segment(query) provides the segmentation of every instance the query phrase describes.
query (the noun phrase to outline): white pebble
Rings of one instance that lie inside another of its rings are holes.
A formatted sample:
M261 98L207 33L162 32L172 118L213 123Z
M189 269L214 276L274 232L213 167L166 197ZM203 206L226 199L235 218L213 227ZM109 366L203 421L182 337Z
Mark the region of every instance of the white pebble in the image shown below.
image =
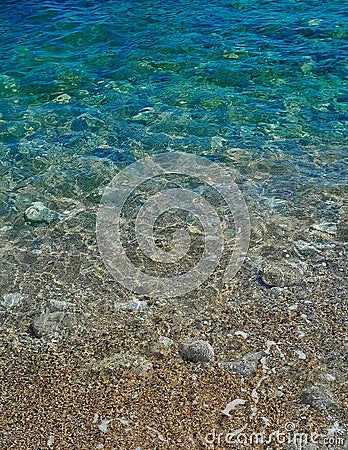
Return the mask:
M240 330L238 330L234 333L236 336L240 336L244 338L245 339L247 339L248 335L249 334L245 332Z
M239 405L244 405L246 402L246 400L238 398L236 399L235 399L229 403L227 405L223 411L222 409L222 413L227 416L230 416L230 411L234 409Z
M100 430L105 433L107 432L108 425L112 420L113 419L109 420L105 419L100 422L102 423L98 425L99 430Z
M324 375L325 379L330 382L332 382L336 380L336 377L328 373Z
M306 354L303 352L299 350L296 350L295 352L298 356L298 358L303 360L306 359Z

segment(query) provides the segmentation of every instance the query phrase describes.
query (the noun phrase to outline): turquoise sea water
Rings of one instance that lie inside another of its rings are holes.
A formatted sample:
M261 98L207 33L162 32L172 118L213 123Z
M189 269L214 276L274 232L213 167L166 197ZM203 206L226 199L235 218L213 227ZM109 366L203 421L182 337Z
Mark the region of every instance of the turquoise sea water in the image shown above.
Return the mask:
M35 200L61 212L72 203L98 204L104 186L122 167L144 156L163 151L183 151L207 156L237 170L237 181L242 190L260 206L286 214L293 212L298 216L312 214L315 220L337 221L339 203L347 196L348 41L347 36L348 2L343 0L213 1L206 5L200 1L35 1L2 1L0 15L1 55L0 98L0 229L25 227L23 212Z

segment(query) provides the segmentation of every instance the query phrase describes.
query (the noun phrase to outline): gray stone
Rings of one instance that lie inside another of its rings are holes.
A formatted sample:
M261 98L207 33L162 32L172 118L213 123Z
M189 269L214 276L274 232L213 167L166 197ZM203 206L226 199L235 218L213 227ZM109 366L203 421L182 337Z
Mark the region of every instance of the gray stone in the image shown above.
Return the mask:
M133 355L129 353L117 353L113 355L105 358L92 364L91 368L92 372L99 373L104 373L121 372L125 370L131 370L138 376L143 376L147 372L152 369L152 363L145 358L141 356L137 355Z
M42 314L34 319L31 324L31 330L33 335L38 338L42 338L46 340L50 340L59 338L66 330L71 327L70 321L65 313L60 311L55 312L51 312Z
M335 248L335 244L324 243L318 242L308 242L301 240L299 240L294 242L294 246L296 250L297 250L302 254L306 255L315 253L319 254L323 252L324 251L331 250Z
M74 307L73 303L69 302L63 300L49 299L46 304L46 305L48 312L57 312L57 311L61 312L65 311L70 310Z
M306 404L316 409L321 410L326 410L327 408L331 408L335 406L335 402L332 394L328 387L320 383L316 383L306 389L301 395L301 401Z
M301 282L303 278L303 269L299 266L300 262L291 261L272 261L265 265L261 272L261 277L264 284L269 287L286 287L290 286L295 285Z
M313 224L311 227L312 230L318 231L326 234L335 235L337 232L337 226L335 223L327 222L321 222L323 223Z
M164 336L160 336L158 343L163 346L168 347L172 346L174 343L174 341L173 340L169 338Z
M152 344L149 349L150 353L157 358L162 358L168 356L174 344L173 340L167 337L163 336L161 336L158 340L158 341Z
M214 350L212 346L207 342L203 340L187 339L181 346L180 353L183 359L186 361L197 363L200 362L214 362Z
M5 294L1 297L0 298L0 309L11 309L19 305L23 299L23 295L22 294L18 292L13 292L15 293L9 293Z
M49 223L53 221L57 220L63 216L45 206L42 202L34 202L25 210L25 218L31 222L40 223Z
M249 376L255 374L257 371L258 364L260 360L265 354L262 350L258 352L253 352L249 353L238 359L231 362L224 362L219 364L219 368L220 367L227 371L240 376Z
M130 300L126 302L119 302L115 303L115 309L122 311L135 311L142 312L146 309L147 305L147 301L134 300Z
M275 287L270 288L270 292L271 292L273 296L278 297L284 296L289 291L285 288L277 287L273 286Z
M138 376L142 376L153 368L152 363L147 360L146 358L142 357L138 357L133 365L133 369L136 375Z

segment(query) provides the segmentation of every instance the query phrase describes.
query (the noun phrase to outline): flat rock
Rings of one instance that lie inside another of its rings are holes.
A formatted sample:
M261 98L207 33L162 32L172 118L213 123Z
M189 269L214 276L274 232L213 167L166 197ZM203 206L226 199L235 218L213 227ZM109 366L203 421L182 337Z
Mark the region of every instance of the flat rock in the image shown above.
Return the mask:
M134 300L130 300L126 302L118 302L114 304L116 310L127 312L125 311L136 311L141 312L145 311L146 307L147 307L147 303L146 301Z
M335 244L318 242L307 242L302 240L298 240L293 243L294 246L296 250L303 254L312 254L314 253L319 254L325 251L331 250L335 248Z
M318 410L326 410L327 408L331 408L335 406L335 402L332 394L329 388L322 384L317 383L307 388L301 395L301 399L302 403L306 404Z
M23 295L22 294L18 292L13 292L15 293L9 293L5 294L1 297L0 298L0 309L6 310L14 308L17 306L19 306L23 299Z
M38 338L42 338L46 340L50 340L59 338L67 329L71 327L70 321L65 313L61 311L56 311L42 314L35 318L31 323L30 328L33 335Z
M117 353L98 361L94 362L91 367L92 372L99 373L104 373L121 372L127 370L131 370L138 376L143 376L147 372L152 369L152 363L142 356L128 353Z
M38 223L49 223L58 219L61 218L61 215L45 206L42 202L34 202L25 210L25 217L28 221Z
M180 350L180 354L185 361L197 363L202 362L214 362L214 350L212 346L206 341L198 339L188 339L182 343Z
M73 309L74 305L73 303L64 300L50 299L49 299L46 304L46 309L47 307L48 312L55 312L59 311L60 312L67 311Z
M300 283L303 279L303 271L300 265L300 261L273 261L267 263L261 271L261 278L263 283L268 287L286 287L295 285Z
M219 364L219 368L220 367L227 371L240 376L249 376L255 374L257 371L258 364L260 360L264 355L263 351L258 352L252 352L247 354L240 358L230 362L224 362Z
M322 233L333 235L335 235L337 232L337 226L335 223L329 222L324 222L320 223L314 224L310 227L312 230L318 231Z
M149 350L150 354L156 357L157 358L163 358L167 356L168 356L171 351L174 344L173 340L167 337L163 336L161 336L158 340L150 345Z

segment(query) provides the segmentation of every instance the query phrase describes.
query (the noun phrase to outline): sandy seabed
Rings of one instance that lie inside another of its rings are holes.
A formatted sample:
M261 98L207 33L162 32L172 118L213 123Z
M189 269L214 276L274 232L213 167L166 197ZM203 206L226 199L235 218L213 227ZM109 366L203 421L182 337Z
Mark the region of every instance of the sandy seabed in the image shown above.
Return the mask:
M306 237L335 244L319 253L296 255L305 268L300 279L290 279L292 286L268 287L262 278L262 260L272 260L295 240L293 233L277 245L253 234L248 256L241 270L228 286L219 285L219 274L185 297L163 300L137 297L121 288L109 275L97 253L94 234L81 234L81 224L93 223L94 211L88 211L70 223L29 227L27 242L40 235L43 253L31 253L24 245L3 256L2 292L19 293L16 302L6 309L2 300L0 347L1 407L1 448L12 449L167 449L232 448L287 449L298 448L291 442L297 432L308 438L306 449L347 448L347 279L347 245L317 231L307 231ZM180 354L181 344L189 337L208 341L215 350L215 362L195 363L185 361ZM237 373L226 370L222 363L238 360L247 354L261 354L251 369ZM315 385L326 392L320 400L303 395ZM114 355L121 355L131 362L127 365L109 363ZM267 228L275 233L278 216L268 218L273 225ZM226 414L226 406L236 399L237 405ZM140 359L146 368L140 371L134 362ZM239 430L238 442L232 435ZM315 445L309 442L314 432Z

